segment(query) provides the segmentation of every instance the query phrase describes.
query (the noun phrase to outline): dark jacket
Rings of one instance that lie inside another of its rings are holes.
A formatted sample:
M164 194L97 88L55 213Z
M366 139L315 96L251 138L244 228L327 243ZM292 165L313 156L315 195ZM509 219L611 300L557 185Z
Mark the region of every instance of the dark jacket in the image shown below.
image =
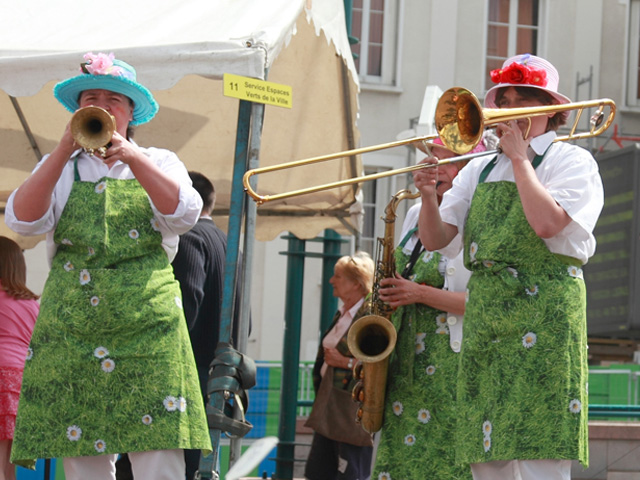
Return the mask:
M313 378L314 390L317 395L321 380L320 372L324 361L324 350L322 346L322 342L326 336L336 324L341 315L339 311L337 311L331 324L322 336L313 370ZM347 390L352 390L356 383L353 377L352 370L339 368L334 368L334 386ZM348 333L351 326L350 326L336 346L337 350L344 356L353 358L352 354L349 350L347 342ZM360 318L370 314L371 310L370 302L366 300L359 309L353 319L351 325Z
M183 306L196 362L199 368L207 368L214 357L215 349L218 343L223 291L224 268L227 243L227 235L209 218L201 218L191 230L180 236L178 251L173 263L174 273L181 286ZM237 314L239 310L239 300L236 296L235 315L232 331L232 343L236 344L238 329ZM238 274L237 285L243 280Z

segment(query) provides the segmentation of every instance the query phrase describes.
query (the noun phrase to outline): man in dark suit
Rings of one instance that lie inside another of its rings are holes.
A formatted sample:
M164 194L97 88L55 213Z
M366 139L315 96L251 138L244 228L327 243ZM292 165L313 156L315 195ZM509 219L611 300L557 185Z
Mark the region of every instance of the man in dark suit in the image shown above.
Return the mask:
M205 176L197 172L189 171L194 187L203 199L203 208L198 222L191 230L180 236L178 251L172 263L175 276L181 285L183 306L202 386L205 387L208 376L209 365L214 357L214 353L218 340L223 288L224 265L226 253L227 235L217 227L211 217L216 197L214 186Z
M209 373L209 367L214 357L215 349L218 343L223 291L224 267L226 254L227 236L221 229L217 227L211 217L215 203L216 195L214 185L201 173L190 171L189 175L195 188L203 199L203 207L199 220L191 230L180 236L178 251L173 261L174 274L181 286L183 307L188 327L203 394L206 403L206 389ZM198 468L201 450L185 450L185 454L187 479L191 479ZM238 322L236 317L233 324L233 344L237 338ZM237 316L239 304L236 296L235 312ZM241 280L238 275L237 279L238 285Z

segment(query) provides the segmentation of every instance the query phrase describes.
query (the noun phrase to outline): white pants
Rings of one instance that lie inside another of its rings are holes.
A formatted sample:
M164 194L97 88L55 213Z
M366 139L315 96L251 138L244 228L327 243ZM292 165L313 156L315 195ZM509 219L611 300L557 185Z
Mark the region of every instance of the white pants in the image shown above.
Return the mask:
M163 450L140 452L132 452L128 453L132 468L134 480L173 480L185 478L185 465L183 449L174 450ZM118 455L108 455L63 458L63 463L66 480L115 480L115 463Z
M511 461L495 461L484 463L476 463L470 465L474 480L571 480L571 460L513 460Z

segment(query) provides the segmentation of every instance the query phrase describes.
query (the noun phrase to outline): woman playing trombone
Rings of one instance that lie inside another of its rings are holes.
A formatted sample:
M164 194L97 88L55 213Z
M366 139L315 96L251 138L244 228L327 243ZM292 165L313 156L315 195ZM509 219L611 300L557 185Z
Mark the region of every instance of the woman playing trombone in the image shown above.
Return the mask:
M383 423L375 463L374 478L380 480L426 478L432 479L471 480L469 466L455 464L454 433L457 413L455 403L457 375L462 336L466 286L470 273L463 265L462 256L457 254L450 257L424 249L419 239L417 222L421 204L416 204L409 209L403 225L400 243L395 250L397 273L394 278L381 279L380 298L396 309L391 318L398 333L395 351L390 361ZM453 181L465 164L461 161L441 166L436 195L439 200L451 186ZM443 146L441 139L435 138L432 153L440 161L456 155ZM479 154L487 149L483 141L471 153Z
M557 129L566 121L566 112L525 119L497 125L502 154L473 162L461 172L439 207L435 191L439 169L421 169L413 178L423 197L419 221L421 238L427 249L443 249L459 232L463 234L465 263L472 272L468 290L457 402L460 420L457 426L457 459L471 464L474 479L570 479L571 459L588 464L586 297L581 267L594 253L596 241L592 233L603 205L603 188L596 161L588 151L576 146L554 141ZM485 107L508 108L570 103L569 99L558 92L558 71L544 59L526 54L507 59L501 69L492 71L492 80L498 84L486 93Z

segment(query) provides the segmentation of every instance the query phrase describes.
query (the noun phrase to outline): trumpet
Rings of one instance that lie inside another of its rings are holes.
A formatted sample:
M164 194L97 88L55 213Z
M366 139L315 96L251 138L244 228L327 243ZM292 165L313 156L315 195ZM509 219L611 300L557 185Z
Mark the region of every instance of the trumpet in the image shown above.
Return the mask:
M102 108L94 106L89 106L78 109L73 115L70 124L71 133L76 143L91 155L97 150L103 157L107 147L111 140L116 127L115 117Z
M568 134L556 137L555 141L571 141L598 136L610 127L615 117L616 106L614 101L607 98L556 105L499 109L483 108L475 95L467 89L460 87L453 87L444 92L436 105L435 122L437 135L421 136L393 142L360 148L249 170L243 175L243 183L246 193L259 205L268 202L317 192L410 172L424 168L429 168L445 164L469 160L481 156L499 153L499 149L471 154L467 153L475 148L482 138L485 129L507 121L524 119L556 113L576 111L576 116ZM352 178L287 192L270 195L261 195L252 188L249 180L255 175L273 172L410 144L427 144L439 136L445 148L459 155L433 164L421 164ZM596 108L589 121L589 130L581 132L576 132L583 112L590 108Z

